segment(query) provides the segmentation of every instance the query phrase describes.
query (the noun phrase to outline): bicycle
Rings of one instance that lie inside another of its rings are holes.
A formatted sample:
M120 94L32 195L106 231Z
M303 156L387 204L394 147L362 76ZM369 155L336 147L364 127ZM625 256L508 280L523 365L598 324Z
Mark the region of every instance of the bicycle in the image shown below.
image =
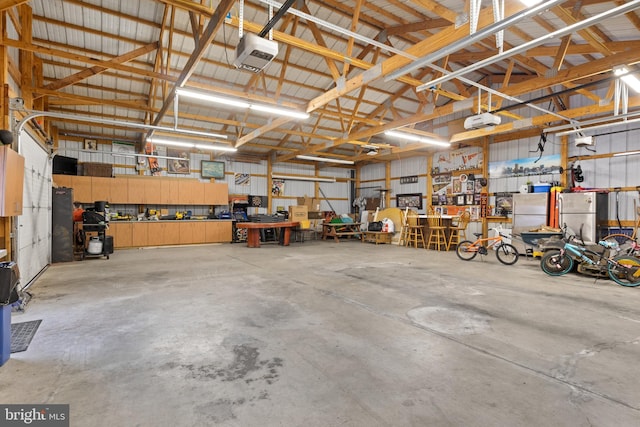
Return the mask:
M498 228L491 229L496 232L496 236L492 237L482 238L482 233L473 233L476 238L474 242L467 240L462 241L457 245L456 252L457 256L462 260L469 261L475 258L478 254L483 255L487 255L489 249L494 249L497 258L502 264L509 265L513 265L518 261L519 255L518 250L511 244L504 242L504 238L508 238L508 236L502 234Z
M583 246L571 243L576 237L566 239L562 249L549 251L541 258L541 268L547 275L558 276L564 275L573 270L576 261L580 263L577 268L578 272L594 275L606 275L619 285L630 287L640 286L640 259L628 255L614 256L617 252L619 246L615 240L611 241L602 240L597 243L605 249L599 253Z

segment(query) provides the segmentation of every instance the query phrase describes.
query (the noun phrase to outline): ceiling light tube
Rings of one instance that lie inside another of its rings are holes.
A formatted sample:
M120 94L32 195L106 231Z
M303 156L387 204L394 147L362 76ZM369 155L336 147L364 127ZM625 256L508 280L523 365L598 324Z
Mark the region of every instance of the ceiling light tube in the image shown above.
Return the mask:
M299 111L292 109L281 108L273 106L260 104L256 104L245 101L205 93L182 88L176 89L176 95L183 96L206 101L241 108L248 108L252 110L260 111L278 115L301 119L306 119L310 117L308 113Z
M613 157L624 156L632 155L636 155L640 154L640 151L630 151L628 152L622 152L613 154Z
M244 101L227 98L186 89L178 88L175 93L181 96L185 96L187 97L225 105L233 106L241 108L249 108L250 104Z
M335 178L308 177L306 176L291 176L275 174L271 174L272 179L280 179L291 180L304 181L325 182L336 182Z
M562 136L598 129L610 127L623 125L631 123L640 122L640 118L635 118L637 119L617 121L619 122L606 123L594 126L580 128L559 132L554 135L558 136Z
M561 125L553 127L543 129L543 133L553 133L559 131L565 130L579 126L583 126L593 124L599 124L607 121L618 120L635 117L640 115L640 112L633 112L625 114L620 114L616 116L604 117L583 121L572 124Z
M451 144L448 142L438 141L434 139L429 138L413 134L412 134L390 130L383 133L388 136L419 142L427 144L441 146L446 147L450 147Z
M166 156L156 155L152 155L133 153L109 153L105 152L102 154L110 154L114 156L115 157L120 157L135 158L139 157L148 158L164 159L171 160L184 160L184 158L178 157Z
M423 84L415 88L416 92L424 91L448 81L492 64L498 61L526 51L532 48L547 42L552 39L559 38L569 35L607 19L621 15L640 7L640 0L633 0L599 14L595 15L533 40L529 41L502 53L476 62L472 65L457 70Z
M384 79L385 83L403 76L417 69L427 66L431 67L433 63L459 50L509 27L513 26L522 20L530 16L535 16L558 4L562 3L565 0L551 0L542 5L535 5L527 4L528 8L521 11L513 15L488 26L476 32L465 38L451 44L444 48L418 59L404 67L388 75ZM539 3L543 0L538 0Z
M150 142L154 144L160 145L177 146L177 147L194 148L196 143L192 143L172 140L157 138L153 137L155 138L147 138L147 142Z
M249 109L253 110L271 113L283 116L291 117L301 119L305 119L309 118L309 114L304 112L299 111L268 106L264 105L254 104L250 104Z
M353 165L355 161L330 158L326 158L313 156L301 155L297 155L296 158L304 160L307 160L323 162L328 162L342 164L348 164Z
M618 67L614 67L613 72L617 76L624 82L632 89L636 92L640 94L640 81L635 75L631 74L629 70L624 66L620 66Z
M208 144L195 144L195 148L204 150L223 151L232 152L236 152L237 148L225 146L216 145Z

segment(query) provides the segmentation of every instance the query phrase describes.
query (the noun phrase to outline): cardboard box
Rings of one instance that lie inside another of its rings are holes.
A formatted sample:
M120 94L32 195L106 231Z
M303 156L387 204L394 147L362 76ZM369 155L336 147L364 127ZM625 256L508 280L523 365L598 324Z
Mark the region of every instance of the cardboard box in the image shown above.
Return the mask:
M309 219L308 216L308 210L307 206L289 206L289 221L299 222L302 221L306 221Z
M312 220L313 219L324 219L325 217L324 213L321 211L309 211L308 214L308 219Z
M304 197L299 197L297 198L297 202L298 206L307 206L309 212L310 211L319 211L320 209L320 200L316 198L311 198L306 196Z

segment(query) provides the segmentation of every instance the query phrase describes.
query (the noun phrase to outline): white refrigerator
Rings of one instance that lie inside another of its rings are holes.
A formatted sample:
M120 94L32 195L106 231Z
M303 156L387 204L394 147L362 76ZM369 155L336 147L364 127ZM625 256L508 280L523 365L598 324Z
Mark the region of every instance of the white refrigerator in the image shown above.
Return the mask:
M601 231L607 227L608 217L608 193L596 192L580 192L576 193L558 193L559 226L563 227L565 223L578 237L582 237L585 243L594 243L598 241L601 236Z
M513 217L512 222L513 234L519 234L522 232L528 232L548 224L549 197L549 193L515 193L513 197L512 207L513 209L512 213Z

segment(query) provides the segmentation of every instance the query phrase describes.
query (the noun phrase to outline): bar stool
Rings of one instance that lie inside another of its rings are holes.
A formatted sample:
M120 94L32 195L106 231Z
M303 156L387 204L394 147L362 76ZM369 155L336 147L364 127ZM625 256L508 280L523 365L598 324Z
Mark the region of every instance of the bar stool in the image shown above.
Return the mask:
M427 245L428 249L433 245L436 250L440 251L447 248L446 227L442 223L442 219L440 214L434 212L428 215L429 233L429 237Z
M400 236L398 241L398 245L401 246L407 246L408 244L408 238L409 230L407 222L407 218L409 210L409 208L405 208L405 209L401 214L401 223Z
M463 211L459 217L453 217L451 225L449 228L449 239L447 245L447 250L450 250L452 243L456 242L455 243L456 247L460 241L467 239L466 232L467 225L470 221L470 211Z
M416 249L420 243L425 250L428 246L425 243L424 233L423 231L424 227L420 224L417 213L413 211L409 211L407 215L407 246L413 245Z

